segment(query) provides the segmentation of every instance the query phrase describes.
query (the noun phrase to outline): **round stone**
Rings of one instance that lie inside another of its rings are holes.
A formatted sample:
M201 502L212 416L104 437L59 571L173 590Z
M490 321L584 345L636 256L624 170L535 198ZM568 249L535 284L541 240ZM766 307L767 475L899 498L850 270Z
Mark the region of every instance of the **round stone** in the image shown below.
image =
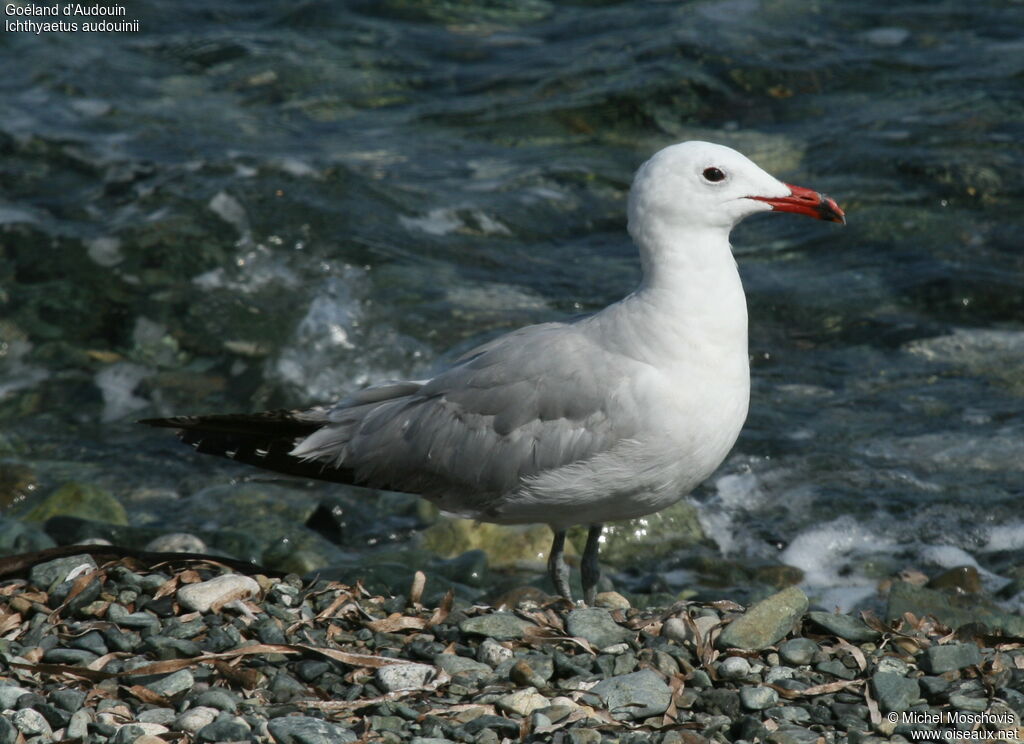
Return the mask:
M719 678L723 679L734 680L742 679L749 675L751 671L750 664L746 658L737 656L724 658L720 663L717 670Z
M773 688L758 686L753 687L745 687L740 690L740 700L744 708L751 710L763 710L771 707L777 704L779 699L778 693Z
M782 660L788 664L798 666L810 664L813 659L814 655L818 650L818 646L814 641L804 638L795 638L785 642L779 646L779 654Z

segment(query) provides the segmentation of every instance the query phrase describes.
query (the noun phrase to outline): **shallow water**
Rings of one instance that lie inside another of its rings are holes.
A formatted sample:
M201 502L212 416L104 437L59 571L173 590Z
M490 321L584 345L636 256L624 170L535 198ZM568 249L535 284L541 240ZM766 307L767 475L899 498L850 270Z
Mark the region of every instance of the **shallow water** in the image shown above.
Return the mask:
M244 410L319 402L379 379L422 374L475 342L519 325L598 309L632 289L639 273L624 226L624 200L632 172L653 150L677 140L702 137L738 147L778 176L834 195L848 212L847 228L779 216L752 218L732 236L749 297L754 386L750 420L729 461L694 497L718 550L739 561L781 560L805 570L805 584L825 605L863 602L879 579L904 569L979 562L996 587L1024 556L1021 476L1024 469L1024 187L1024 42L1024 5L1018 2L836 2L725 0L717 2L508 2L133 3L139 33L0 35L0 399L0 456L33 467L41 494L70 478L98 483L135 505L141 491L229 480L243 471L181 452L161 434L136 429L131 419L172 412Z

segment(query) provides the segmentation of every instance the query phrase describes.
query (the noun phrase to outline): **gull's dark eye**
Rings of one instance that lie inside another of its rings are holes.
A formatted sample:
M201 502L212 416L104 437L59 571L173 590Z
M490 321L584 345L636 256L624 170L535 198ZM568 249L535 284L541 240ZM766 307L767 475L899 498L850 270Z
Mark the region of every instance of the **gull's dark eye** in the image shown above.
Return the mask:
M725 179L726 175L723 171L716 167L708 167L703 172L703 177L710 182L719 182Z

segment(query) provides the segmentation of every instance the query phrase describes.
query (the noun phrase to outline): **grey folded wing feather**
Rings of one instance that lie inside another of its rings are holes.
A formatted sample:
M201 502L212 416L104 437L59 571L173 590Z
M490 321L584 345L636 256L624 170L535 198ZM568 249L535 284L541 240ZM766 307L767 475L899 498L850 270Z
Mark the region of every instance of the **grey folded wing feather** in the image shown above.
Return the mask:
M351 468L359 481L430 496L462 492L479 501L514 490L524 477L590 458L637 432L638 422L619 405L613 422L609 409L629 382L627 361L600 348L575 325L551 323L524 328L472 350L443 373L425 382L389 383L359 392L326 411L324 427L299 443L291 455L318 460L331 467Z

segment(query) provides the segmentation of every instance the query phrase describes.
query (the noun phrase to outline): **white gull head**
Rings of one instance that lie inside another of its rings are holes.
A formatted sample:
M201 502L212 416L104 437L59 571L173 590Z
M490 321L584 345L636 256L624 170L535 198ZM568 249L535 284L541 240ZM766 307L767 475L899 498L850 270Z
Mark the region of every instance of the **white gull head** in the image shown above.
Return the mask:
M784 183L767 173L742 154L725 146L699 141L689 141L664 148L653 156L637 171L630 194L629 223L631 231L649 221L657 221L679 226L720 228L729 229L746 216L772 208L766 202L755 200L750 196L787 197L791 192Z
M659 261L664 253L672 253L678 262L680 251L696 252L728 246L728 233L739 221L755 213L769 211L787 211L833 222L845 222L844 213L833 200L812 190L785 183L766 172L744 155L728 147L701 141L689 141L667 147L656 153L637 171L630 193L628 209L628 229L640 249L646 271L651 260Z

